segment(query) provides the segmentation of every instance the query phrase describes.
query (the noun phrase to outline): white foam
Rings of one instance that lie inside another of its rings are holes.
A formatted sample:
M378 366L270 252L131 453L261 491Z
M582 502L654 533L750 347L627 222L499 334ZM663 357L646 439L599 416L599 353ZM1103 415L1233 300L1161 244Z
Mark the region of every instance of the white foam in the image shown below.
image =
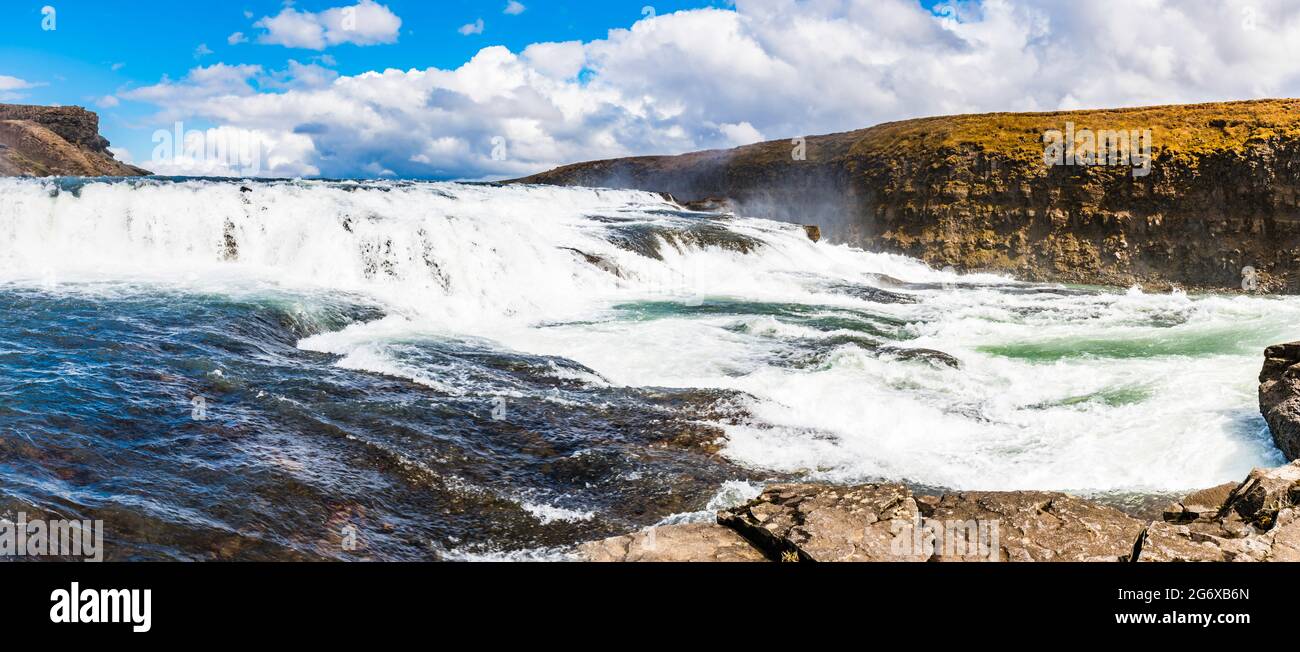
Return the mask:
M752 253L664 244L660 261L611 245L601 215L668 224L656 211L674 208L656 195L629 191L441 184L335 184L311 182L256 184L248 194L229 182L87 184L77 197L40 181L0 179L0 281L56 291L87 280L155 284L192 291L235 291L259 284L281 290L358 294L386 306L389 318L302 340L303 349L337 354L343 367L408 378L450 394L469 390L457 371L409 362L403 347L439 337L479 337L495 346L576 360L599 376L555 368L557 377L615 385L726 388L751 394L752 422L727 426L726 456L750 467L843 481L890 478L969 489L1170 490L1201 487L1241 478L1251 466L1279 463L1255 407L1255 382L1263 346L1296 337L1300 300L1292 298L1214 297L1128 292L1072 296L1008 293L980 285L1010 282L994 275L959 277L909 259L809 241L798 227L761 220L738 219L717 223L765 244ZM902 321L902 345L938 349L960 358L963 369L884 359L853 345L842 346L803 366L787 365L788 356L834 334L769 314L682 314L634 320L615 306L641 301L675 301L690 305L738 302L817 306L820 311L861 310ZM917 292L918 304L876 305L829 289L832 284L867 284L876 274L943 286ZM602 258L620 273L592 264L571 249ZM226 233L237 243L238 258L226 260Z

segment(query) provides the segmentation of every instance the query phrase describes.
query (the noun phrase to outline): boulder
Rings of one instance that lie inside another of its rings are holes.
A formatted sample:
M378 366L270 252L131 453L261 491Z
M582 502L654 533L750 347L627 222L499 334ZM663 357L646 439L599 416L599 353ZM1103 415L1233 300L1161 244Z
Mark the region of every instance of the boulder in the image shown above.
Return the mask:
M1259 399L1260 409L1268 424L1278 448L1291 460L1300 459L1300 342L1270 346L1265 350L1265 362L1260 375Z
M722 562L752 562L767 561L766 556L734 531L714 523L695 523L652 527L636 533L583 544L578 548L578 555L583 560L597 562L686 562L699 561Z
M1210 521L1215 519L1230 496L1240 483L1230 482L1215 487L1194 492L1181 500L1170 505L1163 511L1163 517L1166 522L1179 523L1186 523L1200 521Z
M1300 513L1293 507L1300 499L1300 461L1271 470L1254 469L1246 480L1231 490L1214 516L1208 518L1202 515L1189 521L1184 513L1166 511L1166 522L1153 523L1147 528L1137 546L1137 561L1300 561ZM1221 487L1206 492L1217 492Z

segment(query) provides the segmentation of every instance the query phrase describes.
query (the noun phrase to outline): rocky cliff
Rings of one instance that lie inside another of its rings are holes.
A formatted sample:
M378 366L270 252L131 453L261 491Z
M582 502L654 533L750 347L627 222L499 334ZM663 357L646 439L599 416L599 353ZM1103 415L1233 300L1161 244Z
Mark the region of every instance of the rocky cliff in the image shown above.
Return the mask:
M658 526L630 535L587 543L579 548L578 557L590 561L729 561L849 562L860 561L922 562L1019 561L1300 561L1300 461L1274 470L1255 469L1244 481L1199 491L1166 508L1160 520L1144 521L1107 506L1063 494L1046 492L963 492L937 496L918 496L900 484L872 484L846 487L812 484L773 485L749 503L717 513L716 522Z
M99 119L97 115L80 107L50 107L0 104L0 176L137 176L151 174L146 170L117 161L108 149L109 143L99 132Z
M1278 448L1290 459L1300 459L1300 342L1270 346L1265 353L1265 362L1259 378L1260 383L1259 394L1260 409L1268 424Z
M669 157L644 157L575 164L530 177L520 182L635 188L670 193L684 202L725 199L745 214L822 225L832 240L918 257L938 267L1009 272L1025 279L1163 288L1168 286L1295 293L1300 285L1300 100L1257 101L1093 111L949 116L890 123L858 131ZM1066 157L1052 157L1053 134L1068 137ZM1137 164L1141 155L1149 155L1150 165Z

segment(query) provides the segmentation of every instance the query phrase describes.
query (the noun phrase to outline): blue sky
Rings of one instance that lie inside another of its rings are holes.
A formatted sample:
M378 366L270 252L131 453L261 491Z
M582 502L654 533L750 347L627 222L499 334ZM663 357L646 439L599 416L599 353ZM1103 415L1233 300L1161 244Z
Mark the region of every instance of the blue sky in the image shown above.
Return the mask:
M963 112L1069 109L1300 95L1300 16L1289 0L1225 0L1217 2L1098 0L1078 4L1053 0L522 0L509 12L507 0L250 0L246 2L135 0L6 0L0 12L0 102L84 105L101 114L103 130L125 159L165 173L478 179L510 178L579 160L713 148L865 127L888 120ZM186 131L215 129L222 138L254 144L261 164L255 169L159 150L157 134L180 121ZM46 4L55 9L56 30L42 30ZM361 23L341 28L343 11L355 11Z
M84 105L101 114L102 131L112 142L143 154L153 147L149 137L158 125L146 124L155 108L141 103L125 103L109 108L96 106L96 100L126 88L154 84L165 76L179 78L194 66L223 62L260 64L270 68L282 68L289 59L306 61L326 54L334 59L338 73L348 75L389 68L457 68L486 45L502 45L517 51L534 42L602 39L612 27L627 27L643 17L642 10L650 4L660 13L710 6L727 7L731 3L675 0L529 0L522 15L505 15L505 0L389 0L383 3L402 19L400 39L394 44L364 47L346 44L323 51L226 43L232 33L256 34L252 24L262 17L279 13L285 4L277 0L221 1L131 0L6 0L0 21L0 73L38 84L13 101L38 104ZM297 0L292 6L304 11L319 11L348 3L326 0ZM464 36L457 29L483 18L484 33ZM55 31L42 30L45 6L55 7ZM206 44L213 54L196 57L199 45ZM210 121L194 121L193 126L206 129Z

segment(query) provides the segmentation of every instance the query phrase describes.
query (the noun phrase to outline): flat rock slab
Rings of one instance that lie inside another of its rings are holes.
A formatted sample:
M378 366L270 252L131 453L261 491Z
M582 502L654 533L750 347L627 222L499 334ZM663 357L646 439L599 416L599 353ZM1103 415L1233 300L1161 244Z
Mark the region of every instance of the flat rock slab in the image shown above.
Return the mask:
M745 505L719 513L719 523L736 530L774 558L790 561L925 561L926 557L899 547L899 524L911 524L919 518L919 511L909 489L900 484L872 484L853 486L835 486L804 484L772 485L756 499Z
M713 523L700 523L652 527L633 534L583 544L578 550L579 556L586 561L605 562L753 562L769 561L765 555L733 530Z
M1021 491L1017 492L968 492L949 494L927 505L926 515L930 520L957 523L973 521L996 524L998 561L1121 561L1132 557L1134 545L1146 524L1113 508L1059 493ZM946 555L942 549L936 552L935 561L974 561L973 554Z

